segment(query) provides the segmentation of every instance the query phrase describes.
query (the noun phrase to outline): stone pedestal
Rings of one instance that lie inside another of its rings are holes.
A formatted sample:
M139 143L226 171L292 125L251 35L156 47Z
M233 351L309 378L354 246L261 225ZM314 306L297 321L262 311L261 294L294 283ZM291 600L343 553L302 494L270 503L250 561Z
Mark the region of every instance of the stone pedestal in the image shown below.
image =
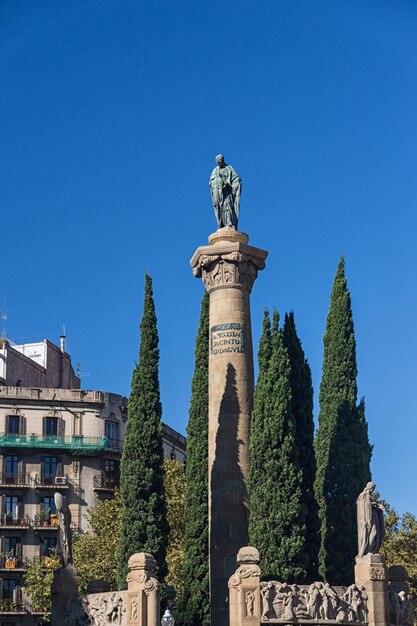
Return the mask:
M156 562L153 556L147 553L136 553L130 557L128 564L130 571L127 577L128 588L125 596L126 610L126 622L127 626L159 626L160 622L160 586L156 576Z
M238 568L234 574L229 580L229 619L230 617L229 626L259 626L261 615L260 576L259 564L260 560L258 551L252 547L248 546L242 548L237 555Z
M247 531L249 506L247 487L247 479L249 464L249 430L253 399L254 376L250 308L250 294L259 270L264 269L267 252L248 245L248 236L231 228L222 228L209 237L209 246L199 247L190 261L194 275L202 279L210 297L209 408L209 521L211 620L212 626L224 626L228 625L227 582L235 568L235 558L240 548L248 543Z
M74 566L68 565L54 571L53 581L51 587L51 621L54 626L66 626L66 614L69 601L77 597L79 582L77 572Z
M355 571L355 583L357 587L364 587L368 597L367 603L368 609L368 626L390 626L389 603L387 573L383 556L376 554L366 554L365 556L356 558Z

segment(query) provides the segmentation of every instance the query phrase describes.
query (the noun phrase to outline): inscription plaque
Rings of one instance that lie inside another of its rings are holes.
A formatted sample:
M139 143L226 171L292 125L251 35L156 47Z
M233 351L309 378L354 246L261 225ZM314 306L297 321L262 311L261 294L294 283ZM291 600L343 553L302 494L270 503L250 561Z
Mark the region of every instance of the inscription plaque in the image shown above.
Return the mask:
M218 355L226 353L244 353L244 326L242 323L232 322L216 325L211 327L211 334L210 347L212 355Z

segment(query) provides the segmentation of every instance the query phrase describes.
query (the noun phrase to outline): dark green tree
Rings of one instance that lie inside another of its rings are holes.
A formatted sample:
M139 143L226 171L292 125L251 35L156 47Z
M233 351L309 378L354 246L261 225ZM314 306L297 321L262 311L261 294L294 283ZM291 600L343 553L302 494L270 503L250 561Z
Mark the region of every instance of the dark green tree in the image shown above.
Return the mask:
M313 393L311 371L296 330L293 312L285 315L283 330L283 341L288 353L291 369L290 380L292 400L291 407L295 425L295 438L298 450L299 463L302 472L301 495L301 503L304 507L306 514L306 524L307 528L305 549L308 555L307 580L312 581L316 579L318 572L318 551L319 547L318 534L319 529L318 510L314 492L314 483L316 471L316 464L314 446Z
M128 408L128 418L121 463L121 491L123 506L122 526L120 542L117 554L117 576L119 589L126 588L126 576L128 572L128 559L133 553L145 551L152 554L157 559L159 580L163 580L166 574L166 552L168 537L168 529L163 477L163 428L161 418L161 409L158 369L159 365L159 343L151 276L145 274L145 291L143 315L140 326L141 337L138 364L133 371Z
M315 491L319 509L320 531L319 574L331 584L346 584L353 579L353 569L357 545L356 499L370 478L370 461L372 449L369 443L363 401L357 406L357 382L356 346L350 296L345 275L345 264L342 256L334 279L324 339L324 350L320 396L319 426L315 442L317 468L315 484Z
M305 578L308 558L305 549L306 529L304 508L301 502L302 473L299 466L295 434L295 424L291 409L290 361L278 326L279 320L278 313L274 312L271 334L267 313L265 314L259 352L259 373L255 391L253 417L251 428L250 455L251 462L249 478L251 505L249 524L250 543L259 549L261 560L261 571L265 579L277 578L291 582L296 582Z
M176 619L182 626L210 626L209 585L208 526L208 369L209 347L209 296L205 294L202 301L200 319L195 347L195 366L193 378L188 427L186 474L185 509L185 540L184 591L179 603L178 613Z

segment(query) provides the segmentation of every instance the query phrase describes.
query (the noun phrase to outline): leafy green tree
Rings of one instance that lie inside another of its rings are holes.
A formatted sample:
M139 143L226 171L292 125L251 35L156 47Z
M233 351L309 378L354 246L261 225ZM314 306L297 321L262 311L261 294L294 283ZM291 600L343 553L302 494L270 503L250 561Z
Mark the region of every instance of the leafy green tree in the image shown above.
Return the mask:
M185 521L184 515L185 495L185 481L184 466L177 460L165 460L163 468L164 470L164 482L166 497L168 525L170 530L166 557L168 572L165 580L166 584L175 588L178 597L181 597L183 590L184 568L184 543Z
M85 593L88 584L93 580L102 579L109 583L111 589L117 589L116 555L120 537L122 518L122 504L120 491L116 490L113 498L98 502L95 508L88 509L85 516L87 520L90 530L75 537L73 544L73 556L74 564L77 570L80 583L80 592Z
M290 378L291 394L292 398L291 407L295 425L295 439L298 451L299 464L302 472L301 495L301 503L304 507L306 515L306 524L307 528L305 549L308 555L307 579L311 581L316 579L318 564L318 533L319 527L317 502L314 493L314 484L316 469L316 464L314 447L313 394L311 371L296 330L293 312L285 315L283 330L283 341L288 353L291 369Z
M185 553L183 593L180 599L176 620L183 626L210 626L209 585L208 530L208 370L209 348L209 296L205 294L202 301L200 318L195 347L195 366L193 378L188 427L186 474L185 509Z
M342 256L334 279L324 339L324 352L320 393L319 426L315 442L317 468L315 484L315 492L319 509L320 529L319 574L331 584L345 584L353 578L353 569L357 547L356 501L359 494L370 479L370 461L372 449L369 443L363 401L357 406L357 383L356 347L350 295L345 275L345 264Z
M261 557L261 571L265 579L278 578L292 582L304 579L306 574L307 556L305 549L306 529L304 508L301 502L302 473L299 466L297 448L295 438L295 424L291 409L290 361L283 340L282 331L278 328L279 320L278 313L274 312L271 334L267 312L265 315L259 353L259 373L255 393L250 446L251 462L249 478L251 505L249 527L250 543L259 549Z
M138 364L133 371L130 396L128 406L128 418L121 463L121 488L123 511L121 536L117 556L117 575L119 589L125 589L129 558L133 553L145 551L153 554L157 562L159 579L163 581L166 574L166 554L168 530L165 495L163 481L163 428L161 418L162 413L158 372L159 364L159 343L151 276L145 274L145 291L143 315L140 326L141 338Z
M34 560L28 567L24 576L24 585L26 593L33 608L40 609L50 612L51 608L51 586L53 578L54 570L61 566L61 562L54 551L51 551L51 555L41 560ZM50 621L46 614L42 621Z

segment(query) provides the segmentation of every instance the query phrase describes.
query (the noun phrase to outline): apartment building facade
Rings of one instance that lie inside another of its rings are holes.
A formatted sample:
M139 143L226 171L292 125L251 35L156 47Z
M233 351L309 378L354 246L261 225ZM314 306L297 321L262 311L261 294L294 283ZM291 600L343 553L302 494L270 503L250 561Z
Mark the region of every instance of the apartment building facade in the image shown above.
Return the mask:
M87 531L85 516L86 507L93 507L98 499L111 497L120 480L120 460L127 419L127 398L114 393L76 388L24 386L24 377L20 376L20 385L0 386L0 626L31 625L41 623L44 618L43 607L31 606L24 592L24 572L33 559L45 560L56 545L57 533L57 519L53 495L57 491L66 496L71 513L73 530L79 532ZM185 458L185 438L170 427L164 426L164 453L166 458L176 458L183 463ZM74 380L70 371L65 380Z

